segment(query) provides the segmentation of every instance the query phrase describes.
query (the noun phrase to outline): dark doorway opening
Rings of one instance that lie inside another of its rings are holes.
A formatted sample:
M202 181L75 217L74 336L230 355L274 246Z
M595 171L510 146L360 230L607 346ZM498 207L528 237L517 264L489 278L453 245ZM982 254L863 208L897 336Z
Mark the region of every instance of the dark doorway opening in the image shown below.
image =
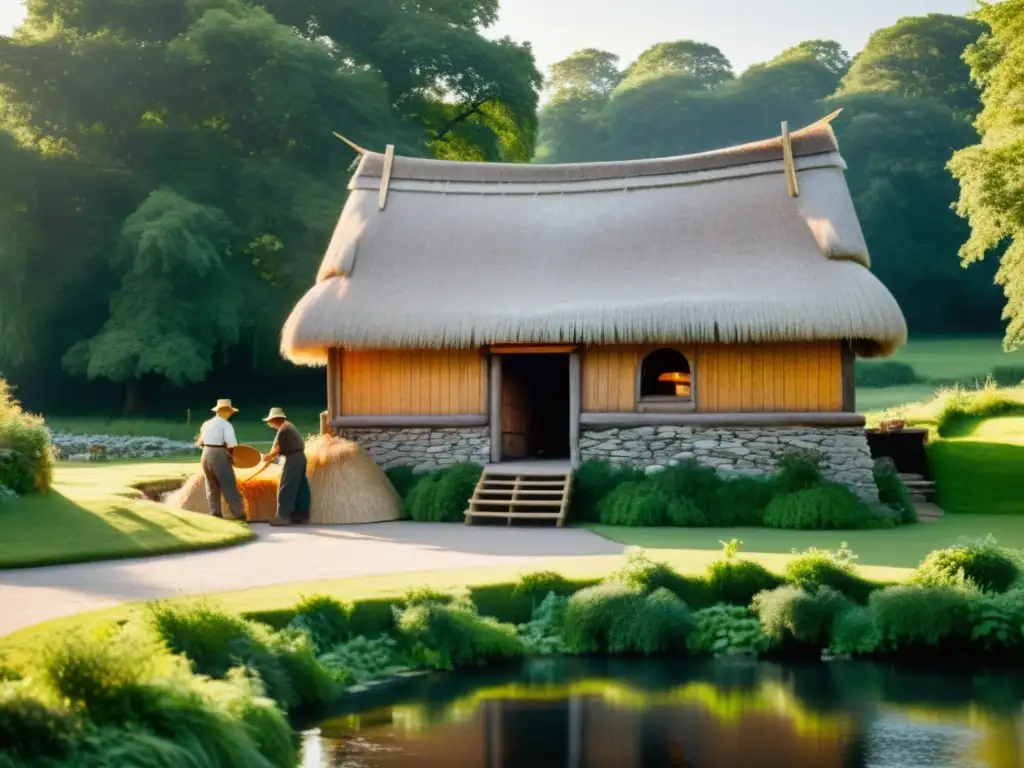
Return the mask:
M512 354L502 356L502 391L501 396L502 460L527 459L566 459L570 457L569 355L565 354Z

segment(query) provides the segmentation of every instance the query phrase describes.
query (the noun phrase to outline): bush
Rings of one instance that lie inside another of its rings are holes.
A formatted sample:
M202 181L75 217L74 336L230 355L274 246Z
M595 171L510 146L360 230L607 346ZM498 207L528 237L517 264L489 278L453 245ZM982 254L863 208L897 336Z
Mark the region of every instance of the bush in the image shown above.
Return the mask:
M460 522L465 520L464 513L481 475L482 467L471 463L461 463L438 471L424 474L421 478L411 489L406 499L406 508L409 515L413 520L424 522Z
M49 431L42 418L25 412L14 397L6 381L0 377L0 455L7 456L0 465L0 485L5 485L19 494L48 491L51 487L54 460ZM25 475L26 463L31 469L31 482ZM19 455L24 458L11 458Z
M871 584L857 576L855 572L856 555L843 542L837 552L812 547L801 553L794 549L793 554L798 556L787 564L785 572L786 581L807 590L812 590L818 587L827 586L860 603L865 603L873 589Z
M779 470L773 480L776 494L782 495L795 493L811 489L821 485L824 481L821 469L822 456L815 451L795 450L785 451L780 457L778 465Z
M894 465L886 461L880 460L875 462L873 469L873 476L879 495L879 500L899 513L899 519L902 524L917 523L917 513L909 494Z
M705 510L711 525L724 527L733 526L741 526L758 527L763 525L764 511L776 493L774 480L770 478L737 477L726 480L715 492L711 500L711 507Z
M552 594L560 594L569 589L568 582L559 574L548 571L541 571L522 575L512 591L513 598L524 598L529 599L531 605L530 609L531 615L537 610L538 606Z
M461 667L479 665L498 658L510 658L522 655L523 647L513 625L500 623L493 619L481 617L471 603L461 601L448 604L428 602L396 610L396 624L397 630L411 656L422 665L432 669L452 670Z
M974 543L961 545L930 552L922 561L911 578L911 583L921 585L956 585L964 579L986 592L1004 592L1016 582L1021 573L1016 562L999 548L992 538Z
M910 651L921 648L934 648L951 643L958 644L965 642L969 633L969 592L963 588L947 586L918 586L900 585L886 588L872 593L868 604L879 638L879 648L888 651Z
M377 678L396 674L408 668L408 660L400 652L394 639L387 636L382 636L372 639L360 635L334 647L331 651L321 656L319 661L331 674L336 683L344 685L358 684Z
M645 595L649 594L661 588L666 588L685 600L685 596L692 590L691 583L665 563L651 561L645 551L637 547L629 547L625 553L625 562L621 568L612 572L606 577L605 582L622 584L630 589Z
M719 604L696 612L693 616L694 625L688 637L688 647L691 653L698 655L759 654L766 650L770 641L762 631L760 623L756 617L752 616L746 607Z
M879 650L882 640L874 619L874 613L866 607L856 606L850 610L840 614L833 626L833 631L830 649L834 654L849 656L857 656L875 653Z
M614 465L604 460L588 460L581 463L574 475L569 514L570 519L576 521L595 522L599 521L599 505L602 500L623 483L645 478L644 471L627 465Z
M866 529L890 527L892 523L884 518L846 487L835 483L826 483L818 486L779 496L772 500L765 511L764 523L767 527L791 529L836 529L841 530Z
M818 649L828 646L834 624L839 615L850 609L851 603L840 593L828 587L821 587L811 592L794 585L785 585L774 590L760 593L754 598L751 608L758 615L763 630L775 646L784 646L794 644L809 646Z
M632 610L613 623L608 639L608 651L613 654L636 653L647 655L686 651L687 637L693 626L693 620L688 607L683 601L668 589L659 588L644 598L632 603Z
M639 602L643 601L643 593L618 581L609 581L599 585L581 590L570 597L566 609L563 628L563 638L566 648L572 653L592 653L609 650L613 633L618 637L617 624L628 622Z
M691 458L674 466L668 467L663 471L651 476L649 480L654 486L661 489L666 500L688 499L700 510L706 514L714 507L715 494L722 486L724 482L715 469L700 464Z
M398 494L403 500L407 498L411 490L418 482L421 478L421 475L415 472L414 468L410 466L398 466L385 471L385 474Z
M565 653L567 649L562 636L562 631L569 598L550 592L533 613L530 621L519 625L518 630L526 653L532 655L549 655Z
M712 562L707 568L706 579L714 602L744 606L749 605L754 596L760 592L774 589L782 584L783 580L756 562L739 559L724 559Z
M923 380L909 364L893 361L865 363L857 363L855 370L855 382L857 387L876 388L883 388L917 383Z
M628 481L619 485L599 503L599 512L600 522L604 524L637 527L652 527L665 526L667 519L668 498L660 488L648 480Z
M346 640L350 634L349 625L349 609L333 598L322 596L303 597L295 609L296 614L289 626L293 629L308 634L317 653L324 653Z
M1005 593L982 594L972 597L968 602L971 631L971 641L986 651L1011 651L1018 652L1024 645L1024 590L1016 589Z

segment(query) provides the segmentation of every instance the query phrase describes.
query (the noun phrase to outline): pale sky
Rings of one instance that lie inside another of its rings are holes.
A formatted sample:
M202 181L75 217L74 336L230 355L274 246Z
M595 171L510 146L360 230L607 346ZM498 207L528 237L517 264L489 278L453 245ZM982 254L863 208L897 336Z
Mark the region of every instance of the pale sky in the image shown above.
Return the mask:
M508 35L519 41L530 40L541 69L582 47L601 48L619 55L624 65L652 43L681 39L692 39L718 46L731 60L737 72L756 62L768 60L784 49L809 38L836 39L853 54L860 50L873 30L889 25L902 17L936 12L962 14L977 6L974 0L788 0L779 4L757 0L502 0L500 22L486 34L493 36ZM22 0L0 0L0 34L9 33L23 15Z

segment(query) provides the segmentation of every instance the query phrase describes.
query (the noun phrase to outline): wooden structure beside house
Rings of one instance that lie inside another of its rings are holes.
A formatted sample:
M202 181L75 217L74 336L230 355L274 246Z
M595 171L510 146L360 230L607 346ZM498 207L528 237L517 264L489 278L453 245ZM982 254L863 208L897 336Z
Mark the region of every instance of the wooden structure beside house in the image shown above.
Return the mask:
M895 299L871 272L868 251L851 199L830 117L801 130L752 144L675 158L568 165L467 164L362 151L347 201L315 282L284 325L282 353L297 364L327 364L327 427L362 443L381 465L442 466L462 460L477 461L508 478L507 486L536 481L541 467L558 467L563 476L581 460L602 457L646 466L693 458L716 467L757 472L771 470L780 451L790 446L819 448L830 475L871 496L871 459L854 396L854 357L888 355L906 341L906 324Z

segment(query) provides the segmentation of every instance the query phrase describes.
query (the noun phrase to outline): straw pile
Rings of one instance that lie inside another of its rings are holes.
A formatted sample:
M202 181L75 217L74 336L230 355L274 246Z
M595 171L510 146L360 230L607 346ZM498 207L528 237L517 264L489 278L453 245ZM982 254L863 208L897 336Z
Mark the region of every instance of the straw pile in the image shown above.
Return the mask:
M306 441L307 473L312 493L311 524L351 524L395 520L401 518L401 500L384 473L356 443L329 436L317 436ZM280 467L271 466L248 483L241 482L251 473L239 473L239 490L243 497L247 518L251 523L271 520L276 512L276 497L280 473ZM203 477L200 473L190 478L178 491L168 496L167 503L192 512L210 514ZM222 513L227 513L227 503L222 501Z

